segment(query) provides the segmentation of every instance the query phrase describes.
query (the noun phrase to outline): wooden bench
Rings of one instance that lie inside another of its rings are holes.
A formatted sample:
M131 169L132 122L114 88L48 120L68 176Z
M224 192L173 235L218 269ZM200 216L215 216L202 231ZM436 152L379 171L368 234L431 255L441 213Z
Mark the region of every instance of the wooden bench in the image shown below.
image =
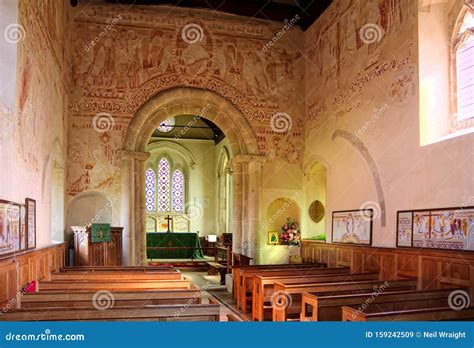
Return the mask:
M389 286L386 291L378 293L374 292L368 293L335 295L334 293L329 295L309 293L303 293L302 300L300 321L342 321L342 306L356 306L365 312L367 308L372 307L380 311L386 311L440 307L444 307L448 305L448 298L453 289L430 290L424 291L392 291Z
M469 320L474 320L474 308L472 307L461 310L454 310L448 307L433 308L383 312L365 313L360 312L357 308L342 306L342 320L345 321L446 321Z
M210 304L200 304L188 305L188 304L136 307L119 307L102 310L86 308L52 308L30 309L20 309L5 313L0 316L0 321L219 321L220 311L220 305L212 303Z
M416 290L417 283L417 279L403 279L401 280L392 280L388 281L380 280L358 281L354 282L347 282L304 284L292 284L286 285L282 283L274 283L274 292L280 295L273 297L273 321L287 321L289 313L300 315L301 309L301 302L302 294L306 292L312 292L316 293L320 292L343 291L353 292L351 291L361 292L374 291L389 282L390 289L399 290ZM287 298L288 306L282 305L277 301L281 300L281 296Z
M227 314L227 321L230 322L242 322L244 321L236 316L237 315L231 314Z
M169 271L174 269L173 266L73 266L69 267L61 267L60 272L111 272L152 272Z
M273 296L274 284L277 282L283 283L287 285L290 284L316 283L339 282L370 280L378 280L379 274L377 273L359 273L357 274L335 274L323 275L319 274L315 275L295 276L256 276L254 279L252 306L252 320L260 321L264 320L265 309L270 309L272 308L271 304L266 305L271 299L272 294Z
M112 272L78 273L52 273L50 279L52 281L69 281L73 282L79 280L101 280L99 281L118 280L122 279L125 280L178 280L182 279L182 274L178 272L166 271L168 272L115 272L117 273Z
M258 271L279 270L294 269L301 268L299 269L308 268L327 268L322 266L326 264L318 263L313 263L311 264L304 264L300 265L290 264L253 265L247 265L233 266L232 270L233 276L233 291L232 293L234 298L238 303L240 294L240 287L242 283L241 275L245 272ZM350 267L344 267L347 271L346 273L350 272Z
M223 285L225 284L225 276L227 272L227 267L217 262L206 262L206 265L208 270L208 274L219 274L220 276L220 284Z
M303 276L325 274L348 274L350 270L347 268L325 268L303 267L297 267L298 265L294 265L295 267L279 269L253 270L247 270L239 269L240 275L239 277L241 282L239 288L240 295L237 299L237 308L241 310L245 315L247 310L247 303L252 301L254 277L263 275L268 276L285 276L298 275ZM251 296L246 296L248 292Z
M40 281L38 285L38 291L55 291L59 292L70 291L97 291L101 290L116 291L139 291L148 290L171 289L190 289L190 284L189 280L137 280L133 281L127 280L120 280L112 281L114 280L101 281L89 280L85 281L79 280L75 280L74 282L68 281Z
M141 307L147 305L192 304L198 304L202 303L202 291L198 289L190 290L167 290L153 291L131 292L112 292L103 294L102 297L95 292L82 292L78 293L70 292L65 293L49 292L41 292L23 295L18 304L20 308L28 309L39 308L67 307L94 308L97 306L101 307L101 302L105 306L119 307L128 306Z

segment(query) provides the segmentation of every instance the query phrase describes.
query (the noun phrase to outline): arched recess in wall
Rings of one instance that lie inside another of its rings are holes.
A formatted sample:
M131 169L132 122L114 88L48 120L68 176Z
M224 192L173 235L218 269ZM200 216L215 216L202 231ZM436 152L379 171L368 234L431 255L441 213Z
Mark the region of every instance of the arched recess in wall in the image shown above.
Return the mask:
M51 153L51 190L50 202L51 220L51 240L60 242L65 240L65 183L64 160L61 142L57 138L53 141L53 145Z
M321 240L326 241L326 223L327 213L322 217L316 219L314 215L316 213L315 209L317 206L326 208L327 204L328 166L326 161L319 157L313 156L304 167L304 191L306 196L301 200L306 202L306 206L304 207L302 221L302 238L307 239ZM315 202L321 202L319 204Z
M218 156L217 169L217 223L218 233L227 233L231 232L230 228L231 214L231 198L232 194L231 181L231 171L229 166L230 156L229 150L225 147L222 147Z
M93 223L107 223L112 224L113 208L113 203L111 198L103 192L93 191L84 191L70 200L67 206L67 230L66 235L69 240L72 235L71 226L82 226Z
M371 172L377 195L377 200L376 204L372 204L375 202L365 202L360 208L370 208L374 209L374 218L380 217L381 221L381 226L384 227L386 226L386 211L384 194L378 169L373 159L364 143L354 134L346 130L339 129L334 132L332 136L333 141L338 138L342 138L348 142L359 152L366 162Z
M262 263L267 264L280 264L289 262L289 258L293 253L298 252L298 248L286 246L271 245L269 239L269 232L276 232L280 234L282 226L286 223L288 218L301 223L302 215L302 209L294 199L287 197L278 197L271 201L265 211L266 213L260 238L261 247L260 250Z
M147 159L146 166L147 170L146 175L147 180L146 199L146 232L166 232L168 226L166 218L170 214L173 218L173 223L172 227L174 232L182 232L195 231L196 229L193 224L194 220L190 218L194 209L194 204L190 200L190 192L189 190L192 173L196 167L197 161L193 154L183 145L167 140L155 140L146 147L151 156ZM169 169L168 182L169 190L167 195L169 203L169 210L163 211L158 201L164 197L159 195L161 191L159 168L160 162L165 159ZM175 186L174 181L177 170L179 173L179 185ZM175 202L179 202L179 209L175 209ZM175 187L179 187L179 191L174 190ZM207 218L206 217L203 210L203 218ZM182 197L182 199L176 199L176 197Z
M156 126L168 119L182 115L199 115L217 125L227 137L233 156L231 163L233 175L233 212L232 216L233 240L233 251L255 257L260 219L259 211L261 192L261 167L264 159L259 153L256 135L243 113L229 100L211 91L190 87L175 87L158 93L138 109L128 127L123 149L121 174L122 182L121 223L125 232L123 240L124 260L125 264L142 264L146 262L146 241L143 232L146 228L145 209L145 181L146 161L150 155L147 149L148 142Z

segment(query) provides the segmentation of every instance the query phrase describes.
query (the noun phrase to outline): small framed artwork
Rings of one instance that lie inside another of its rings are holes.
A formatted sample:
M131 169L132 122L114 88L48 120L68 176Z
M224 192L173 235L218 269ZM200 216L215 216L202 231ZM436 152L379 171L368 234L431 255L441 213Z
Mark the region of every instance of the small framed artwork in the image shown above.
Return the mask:
M12 254L20 250L20 205L9 201L0 200L0 256Z
M335 243L354 244L365 245L371 245L372 235L373 209L362 209L358 210L336 211L332 213L332 242Z
M411 247L413 239L413 211L397 211L397 247Z
M272 232L268 232L268 244L271 245L278 245L280 242L280 236L279 232L275 231L270 231Z
M28 244L27 234L26 215L26 207L23 203L20 206L20 250L27 250Z
M397 246L404 247L410 247L434 249L465 250L470 251L474 251L474 207L463 207L441 208L406 211L399 211L397 214Z
M27 243L27 250L36 248L36 201L30 198L26 198L25 202L26 210L26 221Z

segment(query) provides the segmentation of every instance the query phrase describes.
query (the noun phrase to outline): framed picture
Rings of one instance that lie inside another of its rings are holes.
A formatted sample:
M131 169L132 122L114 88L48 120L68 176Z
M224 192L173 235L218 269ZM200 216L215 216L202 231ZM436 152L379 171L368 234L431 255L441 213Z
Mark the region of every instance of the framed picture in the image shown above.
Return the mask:
M26 198L25 202L26 210L26 219L27 245L27 249L32 249L36 248L36 201L30 198Z
M20 205L9 201L0 200L0 256L12 254L20 250Z
M268 244L271 245L278 245L280 242L280 236L279 232L275 231L270 231L272 232L268 232Z
M413 231L413 211L398 211L397 214L397 244L396 242L397 247L412 247Z
M470 251L474 251L474 207L459 207L457 208L446 208L406 211L399 211L397 214L397 246L436 249L465 250ZM402 243L398 242L407 237L402 235L405 229L410 229L412 234L411 241L406 240ZM412 217L410 222L408 219L410 213Z
M373 211L372 209L363 209L359 210L336 211L332 213L332 242L335 243L371 245L372 239L372 233Z
M26 207L23 203L20 206L20 250L27 250L28 244L27 234L26 215Z

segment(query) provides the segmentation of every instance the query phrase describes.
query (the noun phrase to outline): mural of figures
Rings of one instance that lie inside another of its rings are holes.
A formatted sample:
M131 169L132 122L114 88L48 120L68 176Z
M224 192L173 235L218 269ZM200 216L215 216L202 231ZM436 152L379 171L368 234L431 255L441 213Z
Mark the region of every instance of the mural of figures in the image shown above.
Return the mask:
M303 66L298 63L302 55L286 37L281 38L272 48L264 52L263 47L281 28L277 25L247 23L243 26L227 21L225 16L184 18L177 15L163 16L163 9L156 8L156 22L146 21L138 10L132 8L127 11L127 18L122 17L120 11L109 8L105 11L98 10L100 5L85 7L75 18L72 32L72 84L69 103L71 118L69 129L67 192L72 196L89 189L105 188L112 193L120 192L118 155L122 147L128 124L139 107L155 94L175 86L193 86L211 90L230 100L245 115L257 134L261 152L271 151L284 161L298 164L302 159L304 105L301 101L302 96L301 85ZM280 112L291 114L292 125L291 132L274 133L271 126L271 117ZM110 115L111 123L105 134L98 134L92 125L95 116L102 113ZM186 14L186 10L182 9L175 12Z

